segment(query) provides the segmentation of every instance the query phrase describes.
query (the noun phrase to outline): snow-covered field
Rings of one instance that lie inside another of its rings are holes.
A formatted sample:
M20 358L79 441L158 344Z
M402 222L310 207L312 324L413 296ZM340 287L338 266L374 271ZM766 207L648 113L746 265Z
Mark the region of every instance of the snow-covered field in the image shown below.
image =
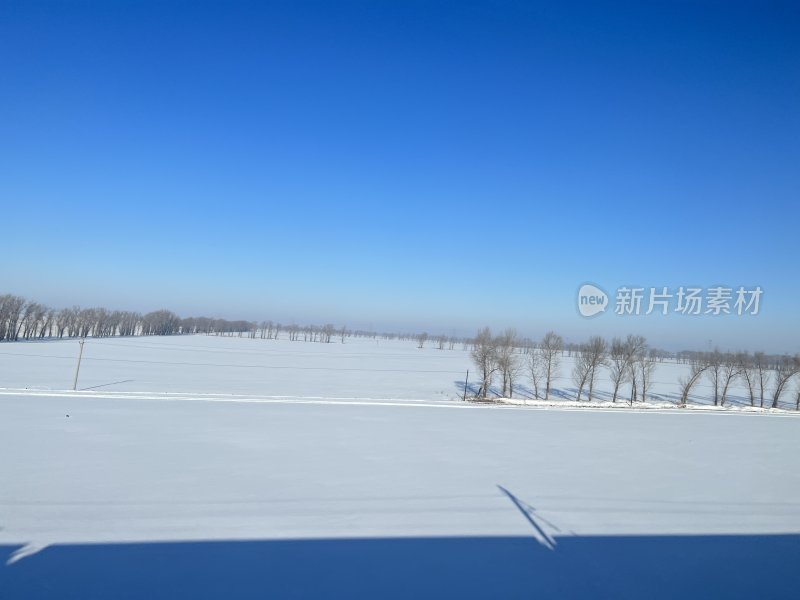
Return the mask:
M470 368L469 389L477 392L477 378L468 353L460 344L453 349L437 350L430 341L421 350L411 341L351 338L344 344L336 342L328 344L199 335L194 336L88 339L85 345L78 388L86 391L167 392L307 398L434 400L457 400L463 396L466 374ZM79 346L76 340L0 344L0 388L51 390L71 390ZM679 397L678 382L687 369L684 365L664 361L656 367L648 400L654 406L675 406ZM571 378L573 359L565 355L553 384L552 404L574 400L576 391ZM610 401L612 387L603 368L596 384L594 406ZM690 402L694 406L710 404L711 384L703 379L693 391ZM747 392L738 383L730 389L728 405L732 407L750 406ZM524 368L514 390L520 403L533 396ZM794 388L785 393L783 408L793 408ZM625 386L620 395L626 399L628 391Z
M0 567L0 598L251 597L791 597L800 584L800 420L792 412L762 413L665 410L540 410L459 402L469 358L463 350L416 349L411 342L296 343L202 337L87 341L79 387L93 389L76 393L59 391L70 387L78 348L75 342L3 344L0 377L5 390L0 395L0 548L9 564ZM655 378L665 395L677 365L663 365ZM565 377L558 389L571 387Z

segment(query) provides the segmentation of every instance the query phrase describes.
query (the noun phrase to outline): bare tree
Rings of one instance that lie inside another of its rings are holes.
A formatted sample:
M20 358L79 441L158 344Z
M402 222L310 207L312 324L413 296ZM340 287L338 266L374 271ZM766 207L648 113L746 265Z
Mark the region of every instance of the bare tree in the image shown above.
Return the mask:
M42 326L39 333L39 338L42 339L46 337L51 339L53 332L53 328L55 324L55 318L56 312L52 308L48 308L43 321Z
M332 324L326 324L321 328L320 335L320 341L326 343L330 343L332 337L336 332L336 327Z
M592 401L594 385L599 368L606 364L608 344L602 337L596 336L592 336L582 351L582 358L585 363L586 369L586 375L585 382L588 386L588 401ZM580 398L580 387L579 389L579 400Z
M549 399L549 394L552 387L552 380L558 376L561 356L564 346L563 339L553 331L549 331L544 337L540 345L544 369L545 391L545 400Z
M423 332L417 336L418 344L417 348L423 348L425 343L429 337L427 332Z
M81 338L87 338L92 332L92 327L95 321L95 310L90 308L88 309L81 309L78 314L76 322L77 336ZM150 333L147 335L162 335L159 333ZM158 313L150 313L151 316Z
M680 406L686 406L692 389L709 367L707 361L701 356L697 356L690 359L689 368L689 374L679 380L681 391Z
M8 294L0 297L0 340L16 341L19 335L20 323L26 302L24 298Z
M46 306L40 304L35 302L26 302L23 309L20 324L20 329L22 334L22 338L28 340L36 337L48 310Z
M583 390L586 385L591 369L591 363L590 352L588 348L588 344L582 344L576 352L572 376L577 389L576 400L580 401Z
M759 392L760 404L760 408L764 407L765 392L769 385L771 378L767 358L763 352L755 352L753 356L753 364L755 368L757 376L757 384Z
M719 405L720 387L722 378L723 364L723 355L716 347L714 350L703 354L706 365L706 371L713 387L713 397L715 406Z
M621 385L630 378L631 374L630 370L635 357L638 353L645 345L645 340L642 336L628 335L625 340L614 338L610 346L608 360L608 366L613 387L612 402L616 402Z
M482 398L485 399L497 368L497 350L496 341L488 327L479 331L473 342L473 347L471 352L471 356L477 368L482 381L479 393Z
M722 383L722 390L720 400L720 406L724 406L726 401L728 392L731 385L736 379L742 375L742 366L738 356L731 353L723 354L721 379Z
M142 319L142 335L172 335L180 333L181 319L169 310L158 310L144 315ZM88 335L88 329L84 329L84 333L81 337Z
M738 353L736 358L740 375L744 381L748 391L751 407L755 406L756 391L758 384L758 371L752 356L747 353Z
M635 363L640 376L642 402L647 402L647 394L657 362L657 356L655 351L644 346L637 353Z
M775 375L775 386L773 392L773 399L771 408L779 408L779 401L781 396L790 380L800 373L800 356L796 356L792 357L784 354L779 360L774 371Z
M631 363L629 370L630 392L629 399L629 403L632 407L635 401L636 402L638 398L639 380L640 378L639 371L636 367L635 363Z
M609 356L608 367L613 388L612 397L612 402L616 402L617 396L620 387L628 375L628 368L630 359L625 342L614 336L609 349Z
M513 397L513 386L515 379L519 372L520 366L519 360L515 352L517 341L516 331L512 329L507 329L502 335L498 336L496 342L497 366L502 378L502 388L501 397Z
M544 356L541 350L535 347L530 348L527 356L528 360L528 369L532 384L535 399L539 399L541 388L543 388L546 376L546 366Z
M57 336L62 339L64 335L71 337L76 335L75 329L78 314L80 309L77 307L73 307L60 310L57 317L58 324L56 328Z

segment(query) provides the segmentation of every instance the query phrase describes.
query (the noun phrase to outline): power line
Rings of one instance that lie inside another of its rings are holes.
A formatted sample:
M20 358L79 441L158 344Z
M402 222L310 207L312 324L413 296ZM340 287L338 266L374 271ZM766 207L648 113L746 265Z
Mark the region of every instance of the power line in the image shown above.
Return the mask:
M160 361L90 357L84 357L82 361L98 361L107 362L180 366L196 366L242 368L275 369L304 370L339 371L366 372L386 372L419 373L461 374L461 371L401 369L372 369L341 367L319 367L276 365L257 365L235 364L205 363ZM0 352L0 355L35 357L58 359L67 359L74 360L74 357L50 355L15 353Z
M179 366L197 366L243 368L251 368L277 370L283 369L290 370L367 372L429 373L460 375L462 371L448 370L402 369L371 369L347 367L320 367L277 365L257 365L235 364L159 361L135 359L120 359L96 357L83 357L83 361L95 361L140 364L149 364ZM75 360L73 356L46 355L22 353L0 352L0 355L48 358L55 359ZM572 383L568 376L558 376L553 378L553 382L563 382ZM652 381L651 385L659 385L674 386L679 382ZM696 383L694 387L713 388L713 384L700 381ZM362 356L375 356L366 353ZM315 354L311 354L307 356L321 356Z
M132 343L128 344L124 343L107 342L102 338L93 342L92 346L110 346L128 348L138 348L158 350L166 347L170 350L204 352L230 354L243 354L248 355L265 354L265 352L239 350L224 348L214 348L207 346L193 346L169 344L149 344L151 345ZM447 354L451 351L437 351L433 354L429 354L412 356L408 354L398 353L364 352L327 353L325 358L358 358L366 356L384 358L404 358L429 360L430 359L448 359L453 358L455 354ZM321 352L288 352L284 349L274 349L264 346L269 354L274 351L286 356L303 356L310 357L322 355L322 350L326 344L319 344ZM453 352L464 352L459 350Z

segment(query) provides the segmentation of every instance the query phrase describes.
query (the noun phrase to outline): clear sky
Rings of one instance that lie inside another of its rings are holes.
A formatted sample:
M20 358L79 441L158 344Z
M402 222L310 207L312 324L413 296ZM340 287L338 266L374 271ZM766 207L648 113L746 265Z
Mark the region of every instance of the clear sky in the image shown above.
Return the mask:
M4 2L0 3L0 200L3 228L0 292L18 293L56 306L79 304L146 311L166 306L177 313L467 334L486 324L537 336L552 328L577 341L592 334L641 333L666 348L720 347L800 351L798 244L800 185L800 5L792 2L326 2ZM758 317L620 317L608 312L588 321L576 313L576 289L588 280L612 293L619 286L760 286L765 289Z

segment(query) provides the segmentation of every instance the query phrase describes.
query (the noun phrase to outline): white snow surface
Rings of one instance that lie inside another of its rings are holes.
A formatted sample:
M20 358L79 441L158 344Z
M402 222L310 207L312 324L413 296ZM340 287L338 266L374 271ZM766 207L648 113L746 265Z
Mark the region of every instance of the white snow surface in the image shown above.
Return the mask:
M272 340L197 335L191 336L88 339L85 345L78 386L81 391L168 392L282 397L347 398L422 400L456 400L463 396L466 371L470 370L469 383L475 385L478 379L468 352L458 343L453 350L438 350L431 340L420 350L414 341L350 338L343 345L335 337L333 343L291 342L284 338ZM15 389L63 390L72 388L79 347L75 339L57 341L0 343L0 388ZM650 407L675 406L679 397L678 381L686 372L686 366L663 361L657 365L648 396ZM574 400L576 391L572 381L573 359L564 354L548 403L560 404ZM515 402L521 403L532 398L531 386L524 367L525 355L519 355L523 367L515 387ZM690 406L711 405L711 384L703 378L690 395ZM594 407L611 400L611 384L603 368L595 387ZM729 390L727 408L749 408L749 395L738 382ZM793 383L784 395L780 408L795 409L796 390ZM629 399L628 386L622 386L620 400Z
M151 541L462 536L541 536L499 485L531 508L529 513L551 539L572 535L800 533L800 420L788 411L692 411L675 409L555 409L550 406L477 405L460 401L458 383L469 366L468 352L417 348L410 342L360 341L326 344L197 336L193 337L89 340L86 345L78 392L60 391L70 387L78 350L75 341L0 345L0 475L0 544L26 545L12 560L52 544ZM654 393L670 394L682 366L659 365Z

